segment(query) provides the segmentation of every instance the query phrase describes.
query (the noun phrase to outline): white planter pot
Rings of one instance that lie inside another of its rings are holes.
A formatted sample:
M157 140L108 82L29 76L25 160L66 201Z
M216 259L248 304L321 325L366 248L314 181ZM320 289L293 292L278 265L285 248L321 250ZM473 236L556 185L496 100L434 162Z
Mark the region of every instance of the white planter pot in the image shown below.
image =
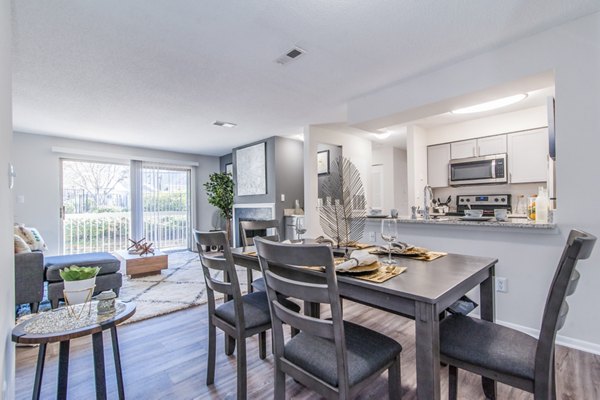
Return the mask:
M91 299L95 285L95 281L96 277L77 281L64 281L64 287L65 295L70 305L79 304L84 303L88 298Z

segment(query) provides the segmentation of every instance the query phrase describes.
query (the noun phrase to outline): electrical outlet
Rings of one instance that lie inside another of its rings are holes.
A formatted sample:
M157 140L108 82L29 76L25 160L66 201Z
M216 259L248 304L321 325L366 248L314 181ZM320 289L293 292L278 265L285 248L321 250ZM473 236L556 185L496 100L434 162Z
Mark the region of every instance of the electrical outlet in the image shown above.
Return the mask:
M497 292L507 293L508 291L507 278L501 277L496 277L495 280L495 288Z
M284 202L285 200L285 194L281 194L281 201Z
M368 232L368 238L369 242L375 242L376 238L375 232Z

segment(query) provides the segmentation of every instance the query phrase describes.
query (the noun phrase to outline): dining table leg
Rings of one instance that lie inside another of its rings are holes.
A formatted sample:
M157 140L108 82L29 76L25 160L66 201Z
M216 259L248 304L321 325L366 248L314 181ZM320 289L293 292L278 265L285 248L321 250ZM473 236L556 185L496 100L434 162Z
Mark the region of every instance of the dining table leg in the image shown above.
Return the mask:
M106 400L107 396L106 389L105 368L104 357L103 334L102 331L94 333L92 336L93 346L94 370L95 374L96 398L98 400Z
M417 399L439 400L441 398L440 379L440 360L439 327L439 313L435 304L417 302L415 312L416 348Z
M37 400L40 398L41 390L41 386L43 374L44 365L45 361L46 349L47 344L42 342L39 346L37 363L36 368L33 393L32 398L33 400Z
M116 326L110 327L111 334L113 353L116 374L118 391L118 396L119 400L124 400L125 398L123 380L119 346Z
M492 265L489 271L489 277L480 284L480 295L481 319L492 322L495 322L495 289L494 285L495 269ZM489 399L496 399L497 387L496 381L488 378L482 377L482 386L485 396Z
M59 357L58 376L57 395L57 399L62 400L67 399L68 373L69 356L70 344L70 340L60 341L59 350Z

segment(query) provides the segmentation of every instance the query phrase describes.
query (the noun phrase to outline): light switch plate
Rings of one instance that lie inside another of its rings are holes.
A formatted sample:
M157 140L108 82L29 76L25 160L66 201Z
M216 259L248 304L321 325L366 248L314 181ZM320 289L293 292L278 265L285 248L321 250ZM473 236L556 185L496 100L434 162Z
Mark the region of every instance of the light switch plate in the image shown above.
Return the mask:
M281 200L282 202L285 201L285 194L281 194Z

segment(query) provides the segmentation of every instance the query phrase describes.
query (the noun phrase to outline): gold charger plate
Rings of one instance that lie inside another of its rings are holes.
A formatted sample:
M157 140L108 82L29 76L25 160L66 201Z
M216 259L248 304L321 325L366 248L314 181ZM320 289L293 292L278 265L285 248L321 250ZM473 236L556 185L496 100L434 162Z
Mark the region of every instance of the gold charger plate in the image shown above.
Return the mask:
M362 274L371 272L375 271L379 269L381 265L379 261L377 261L373 263L368 265L362 266L357 266L352 268L348 270L340 271L335 271L339 273L358 274Z

